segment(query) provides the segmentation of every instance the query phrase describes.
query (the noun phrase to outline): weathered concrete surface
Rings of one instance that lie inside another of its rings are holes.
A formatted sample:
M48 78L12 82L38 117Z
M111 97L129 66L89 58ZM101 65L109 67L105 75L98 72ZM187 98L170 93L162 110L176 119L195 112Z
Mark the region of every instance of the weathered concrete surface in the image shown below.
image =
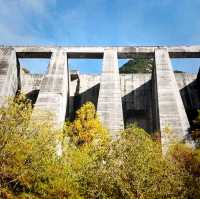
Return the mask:
M154 91L156 114L155 113L157 124L158 122L157 126L161 132L161 140L163 152L164 154L167 150L169 144L175 141L180 141L185 139L189 132L188 131L190 127L184 107L179 91L175 77L172 67L167 49L162 48L155 50L155 67L153 75L154 80L153 83L155 87ZM167 125L171 130L169 133L166 129Z
M5 102L6 104L6 98L10 96L14 97L20 85L20 78L18 72L18 68L16 54L15 50L12 48L0 48L0 106L2 106Z
M199 90L197 74L183 73L177 73L175 75L179 89L180 89L181 96L184 104L184 106L186 110L199 109L200 107L200 92Z
M25 94L27 98L31 100L32 104L33 105L34 105L38 97L39 91L40 91L41 83L45 75L41 74L27 74L23 72L23 70L22 69L20 74L21 80L21 93Z
M113 131L113 136L117 135L117 130L123 129L124 123L136 122L142 127L149 131L153 131L161 129L162 137L162 141L165 145L173 139L183 139L188 132L189 124L185 112L186 111L191 122L190 112L200 108L200 72L197 77L190 74L174 74L172 68L169 57L174 58L186 58L200 57L200 46L121 46L111 47L65 46L61 47L57 46L20 46L10 47L2 46L0 49L0 105L4 96L14 96L21 83L22 85L21 90L26 93L30 99L34 96L36 101L34 113L39 108L53 112L55 115L54 121L57 125L63 123L66 113L66 109L71 114L84 103L87 101L91 101L97 106L104 123ZM101 87L99 92L100 76L81 75L77 74L73 75L73 80L69 86L69 74L67 66L67 58L103 58L104 55L103 68L103 72L101 78ZM117 58L151 57L155 57L156 65L151 79L151 74L137 74L123 75L119 76ZM18 58L51 58L48 74L43 76L22 75L20 82L19 66L16 54ZM170 139L166 139L166 135L163 130L167 124L172 128L173 132ZM70 99L68 102L69 94L69 87L73 89L70 94ZM124 120L122 113L122 100L123 106ZM71 106L69 111L67 104ZM181 96L183 100L182 104Z
M103 124L109 129L111 133L113 138L117 137L120 130L124 128L123 114L122 107L122 103L120 85L120 81L118 65L117 51L112 49L109 49L105 50L103 60L103 66L101 78L99 95L98 99L97 112Z
M61 49L65 52L68 53L68 57L71 58L102 58L104 50L112 48L112 49L117 51L119 59L120 58L124 58L145 57L153 57L154 55L155 49L158 49L162 47L166 47L167 48L171 58L187 58L185 57L191 58L196 58L200 57L200 45L192 45L190 46L115 46L111 47L107 46L103 47L95 46L61 46L63 47L57 46L16 46L14 47L16 51L19 58L49 58L53 52L57 51L57 49Z
M41 74L24 74L22 71L21 74L21 89L22 93L27 94L35 90L40 90L41 83L45 75Z
M38 109L46 111L48 111L54 114L54 118L53 121L55 125L56 126L61 127L65 120L66 111L68 96L68 74L67 57L66 53L61 50L59 50L53 53L50 61L48 73L43 79L41 85L40 91L36 102L33 117L35 113L36 118L37 116L37 111ZM49 116L45 113L40 117L47 117Z
M152 83L151 74L120 74L120 81L122 100L123 109L124 117L124 122L126 126L131 123L135 122L141 127L150 132L156 131L156 128L154 127L155 117L153 114L153 107L155 103L155 98L152 94ZM96 106L98 100L100 79L100 75L94 75L80 74L78 79L72 81L70 87L70 100L72 101L70 105L70 115L73 116L75 110L88 101L92 101ZM197 84L197 75L188 73L175 73L175 75L178 86L186 111L189 112L192 110L200 108L200 97L198 97L200 93Z
M153 108L156 100L152 93L152 83L151 74L120 74L120 81L122 100L124 119L124 123L126 126L131 123L135 122L141 127L150 132L156 131L156 127L154 127L155 120L155 116L153 112ZM77 78L72 80L70 84L69 112L69 115L73 120L75 111L81 106L88 101L92 101L97 107L97 103L99 94L100 79L100 75L88 74L79 74ZM175 73L175 75L178 86L184 105L186 111L190 121L190 122L195 118L190 115L193 110L200 109L200 96L199 87L197 83L197 74L183 73ZM36 75L26 74L21 76L22 85L21 90L30 97L29 98L34 100L34 96L36 95L35 91L39 91L42 80L44 76L42 75Z
M152 104L151 79L151 74L122 74L121 76L120 74L121 89L122 95L123 109L125 125L127 126L131 123L137 123L137 125L143 128L147 131L149 132L153 132L153 125Z

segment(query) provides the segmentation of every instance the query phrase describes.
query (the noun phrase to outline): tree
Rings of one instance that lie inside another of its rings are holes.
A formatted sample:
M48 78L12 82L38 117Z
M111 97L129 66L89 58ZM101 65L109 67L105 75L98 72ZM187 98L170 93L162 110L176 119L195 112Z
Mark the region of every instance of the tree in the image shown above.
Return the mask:
M73 175L66 175L71 172L69 165L65 165L63 160L58 158L56 154L56 143L55 141L61 132L57 132L49 122L42 122L38 123L30 120L32 111L32 107L30 101L27 101L23 95L19 95L14 99L9 100L8 106L1 108L0 113L1 116L0 121L0 192L0 198L54 198L66 198L78 196L76 185L74 181Z
M153 66L154 62L153 59L136 58L130 60L121 67L119 68L119 72L122 73L151 73Z
M110 141L109 140L109 136L108 132L102 125L96 113L95 107L93 103L92 102L88 102L82 106L76 113L76 117L74 121L74 122L66 124L66 126L65 131L75 145L80 147L92 144L95 145L101 145L105 144Z
M83 176L82 185L82 193L87 198L185 198L185 190L184 183L185 173L183 169L178 168L176 164L162 157L160 145L152 140L148 134L142 129L135 127L130 127L123 132L120 139L112 143L107 154L101 162L92 162L88 167Z
M200 198L200 189L199 191L200 183L200 149L195 149L185 144L184 144L179 143L173 146L172 146L169 153L172 161L176 163L180 169L184 169L186 171L187 175L187 176L185 179L185 184L186 198L192 198L196 199Z
M71 123L66 124L64 130L57 130L53 128L52 124L46 121L32 121L31 117L32 111L31 103L24 96L20 95L13 100L9 100L8 106L0 108L0 198L94 198L157 198L199 198L200 175L199 171L200 163L199 151L188 148L183 148L175 145L171 153L167 154L164 159L162 156L160 142L152 140L150 136L142 129L135 126L131 126L122 133L120 139L113 141L110 140L108 132L101 124L96 114L95 108L92 103L86 103L77 113L76 119ZM58 140L62 142L63 150L62 156L58 156L56 152L56 145Z

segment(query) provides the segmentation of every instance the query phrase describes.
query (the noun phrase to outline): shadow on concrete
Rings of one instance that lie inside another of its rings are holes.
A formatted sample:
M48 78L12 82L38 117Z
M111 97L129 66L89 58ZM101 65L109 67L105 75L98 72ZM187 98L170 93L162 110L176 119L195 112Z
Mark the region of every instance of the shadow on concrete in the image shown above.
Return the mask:
M40 91L38 88L37 90L33 90L30 92L26 94L26 98L30 100L32 105L33 107L36 102L37 98L39 94L39 90Z
M122 98L122 103L125 127L126 127L132 123L136 123L138 126L146 130L147 132L152 133L154 130L154 123L152 111L153 111L152 94L152 82L150 79L149 81L145 83L136 89L129 93L123 97Z
M74 108L72 113L71 111L71 115L70 119L73 120L75 116L75 112L84 104L85 104L85 103L90 101L91 102L95 105L96 111L97 109L98 98L99 94L100 84L101 83L97 84L84 92L80 93L79 94L80 81L78 81L75 95L73 98L72 96L70 100L73 101L73 106Z
M152 85L151 80L124 96L122 99L123 114L125 127L133 123L136 123L139 127L143 128L148 132L153 132L154 128L154 119L152 113L153 104L152 103ZM70 116L71 114L70 120L74 120L76 110L77 110L84 104L89 101L93 103L97 110L98 97L99 95L100 83L94 86L82 93L79 93L79 89L80 83L78 80L76 91L76 95L74 97L70 97L70 101L72 102L74 108L73 113L71 110Z
M186 135L186 140L190 140L193 143L195 143L195 145L198 149L200 146L200 138L199 131L200 127L199 123L195 123L194 121L197 116L198 116L198 111L196 110L200 109L200 72L199 72L196 80L195 80L180 90L180 92L183 102L186 112L191 128L187 131L189 132L187 136Z
M180 92L185 109L191 126L193 125L193 123L192 121L196 118L198 113L197 114L197 109L200 109L200 87L198 83L198 81L197 79L195 80L180 90Z

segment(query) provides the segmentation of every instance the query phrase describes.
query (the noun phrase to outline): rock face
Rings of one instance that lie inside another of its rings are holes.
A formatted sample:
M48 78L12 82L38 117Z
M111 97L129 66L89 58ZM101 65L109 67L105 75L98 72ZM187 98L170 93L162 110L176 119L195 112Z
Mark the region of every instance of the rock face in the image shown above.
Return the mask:
M187 139L189 132L191 122L193 118L193 111L200 108L200 88L199 84L200 74L177 73L173 73L170 57L176 58L187 57L200 57L200 46L183 46L161 47L52 47L0 47L0 83L1 87L0 102L3 106L5 96L15 96L17 90L21 89L34 104L33 118L42 120L48 117L44 114L38 118L37 111L39 109L45 110L54 113L53 119L55 126L61 127L67 117L73 119L75 111L83 104L88 101L92 101L95 105L100 118L103 123L110 131L113 138L117 136L120 131L129 124L134 122L149 132L161 132L161 139L164 152L168 145L174 139L182 140ZM102 71L102 75L89 75L76 73L70 74L67 63L69 58L94 58L103 59ZM145 73L119 74L118 63L118 58L138 58L138 57L151 59L153 66L151 64L152 72L145 71ZM24 74L20 68L18 58L50 58L48 73L43 75ZM171 128L173 133L168 137L165 131L166 126Z

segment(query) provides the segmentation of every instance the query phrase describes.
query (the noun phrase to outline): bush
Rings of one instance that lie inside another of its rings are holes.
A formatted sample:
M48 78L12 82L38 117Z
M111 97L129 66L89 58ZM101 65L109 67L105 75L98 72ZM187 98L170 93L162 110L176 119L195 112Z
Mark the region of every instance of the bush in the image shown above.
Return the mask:
M177 144L173 146L170 151L170 156L171 156L173 161L178 165L180 169L184 169L187 173L187 177L185 180L185 189L187 193L187 198L200 198L200 189L199 191L200 183L200 150L198 149L194 149L184 144Z
M153 141L149 135L142 129L135 126L131 126L122 133L120 139L111 141L107 131L101 124L96 114L95 108L92 103L86 103L77 113L76 119L72 122L66 123L64 130L55 130L51 123L45 121L37 122L31 121L32 109L30 101L27 101L24 96L20 95L13 100L10 100L7 107L0 108L0 198L93 198L181 198L199 198L199 172L200 160L199 151L187 148L176 146L166 158L162 158L161 147L158 141ZM57 142L62 143L62 156L58 156L56 152Z
M56 154L56 143L55 141L61 132L56 132L50 123L45 122L39 123L35 123L30 121L32 110L30 102L26 100L24 96L20 95L13 100L9 100L8 106L1 108L0 113L1 117L0 122L0 190L0 196L4 198L29 198L54 198L52 197L62 198L77 195L76 187L74 181L73 176L66 174L70 173L70 167L64 164L64 161L58 158Z
M75 144L78 147L88 146L94 145L95 147L99 146L103 146L107 144L109 142L110 138L108 132L102 125L96 113L95 106L90 102L88 102L82 106L76 113L76 117L73 123L66 123L65 128L64 130L66 135L69 136L71 143Z
M122 134L122 138L112 143L108 152L103 161L99 162L91 163L86 170L82 180L82 194L87 198L185 198L185 189L184 185L185 173L183 169L177 167L177 165L162 157L160 145L152 140L146 132L139 128L134 127L126 129Z

